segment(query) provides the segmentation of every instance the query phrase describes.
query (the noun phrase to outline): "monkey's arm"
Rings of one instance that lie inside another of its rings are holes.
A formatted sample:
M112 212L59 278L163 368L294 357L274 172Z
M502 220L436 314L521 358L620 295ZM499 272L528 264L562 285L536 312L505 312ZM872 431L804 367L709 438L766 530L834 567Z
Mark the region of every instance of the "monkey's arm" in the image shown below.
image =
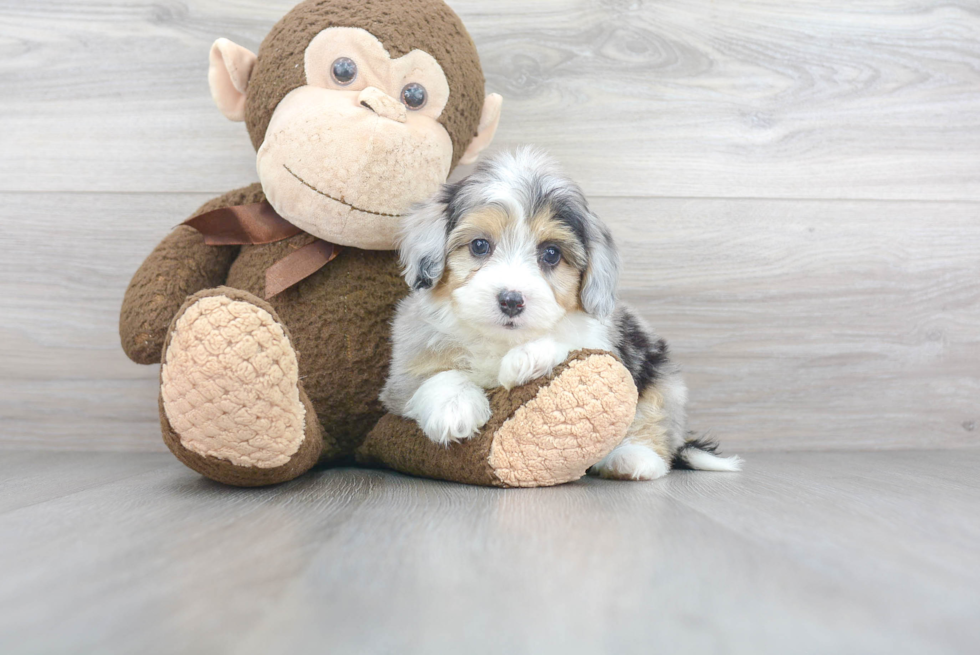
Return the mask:
M129 358L140 364L160 363L163 343L171 320L188 296L205 289L221 285L225 280L229 268L240 247L235 246L212 247L205 244L203 236L191 227L181 225L169 234L153 251L142 264L132 279L125 294L120 315L120 335L123 348Z
M207 246L201 233L183 224L170 233L150 254L133 277L125 294L120 315L120 335L123 348L129 358L140 364L159 363L164 340L171 321L187 297L199 291L221 285L225 282L229 268L241 249L237 246ZM264 199L260 185L256 184L223 195L208 202L195 212L195 216L221 207L258 202Z

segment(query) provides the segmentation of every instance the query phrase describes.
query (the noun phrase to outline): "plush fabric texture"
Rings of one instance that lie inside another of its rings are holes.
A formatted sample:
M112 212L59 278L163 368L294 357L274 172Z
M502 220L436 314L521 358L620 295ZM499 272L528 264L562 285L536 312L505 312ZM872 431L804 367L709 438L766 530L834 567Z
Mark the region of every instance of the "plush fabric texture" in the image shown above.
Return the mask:
M134 275L124 297L119 330L124 350L138 364L161 363L160 420L165 443L185 465L211 479L236 486L260 486L292 480L317 464L358 460L411 473L476 484L515 486L555 484L579 477L623 437L637 400L628 371L607 354L578 353L548 377L512 391L492 392L493 417L478 438L447 449L431 443L412 421L384 415L378 396L388 371L390 326L397 304L410 291L400 275L397 252L365 250L362 242L348 244L331 263L267 301L262 300L269 268L316 239L306 232L265 245L208 246L200 232L180 225L157 246ZM379 38L394 58L420 48L443 66L451 92L441 120L453 142L452 169L476 134L484 99L484 82L475 47L456 15L440 0L306 0L287 15L263 42L246 94L245 115L252 142L259 148L274 110L288 92L305 84L304 55L313 36L331 26L364 28ZM194 214L266 201L261 185L255 184L211 200ZM357 169L368 175L391 161L379 156Z
M334 260L313 275L270 299L269 303L289 330L299 360L300 377L321 422L331 432L323 450L326 457L335 458L350 454L384 412L378 397L387 374L391 351L389 339L390 325L398 301L409 292L400 272L396 252L344 248ZM303 234L278 243L259 246L244 246L228 272L227 285L261 297L265 286L265 270L288 254L312 242L313 237Z
M366 465L384 466L415 475L472 484L503 487L551 486L582 478L588 468L611 451L624 437L634 413L637 395L631 376L613 355L599 351L582 350L574 353L548 376L509 391L499 387L488 394L493 416L477 437L444 447L430 441L414 421L389 414L382 419L357 451L357 462Z
M299 363L299 375L322 424L330 427L330 439L325 440L324 456L331 459L350 455L384 412L378 397L386 376L390 354L389 331L397 302L409 292L401 276L396 252L345 248L334 261L298 284L270 299L270 305L290 332ZM276 243L256 246L207 246L198 232L182 225L164 239L136 273L125 296L120 331L125 351L138 363L159 363L167 330L185 299L199 290L223 285L248 292L250 301L264 307L265 272L269 267L315 239L306 233ZM222 202L249 204L265 200L259 185L252 185L205 204L195 215L220 207Z
M633 419L637 398L637 389L628 371L610 354L593 354L568 360L562 373L517 410L496 432L488 458L489 465L504 486L517 487L551 486L576 480L584 476L589 466L603 458L621 442Z
M297 357L281 324L267 311L245 300L234 300L225 295L208 295L198 299L176 318L161 370L161 394L166 415L185 448L202 455L229 461L236 465L275 468L286 464L296 454L304 438L305 409L299 397Z
M181 226L172 231L152 252L135 273L124 295L119 326L122 346L128 357L137 363L146 365L160 362L163 343L171 321L188 296L200 290L214 287L224 284L229 268L239 252L239 246L212 247L205 244L203 236L191 227ZM196 216L221 207L257 203L265 199L260 185L256 183L247 187L232 191L210 201L198 209L192 216Z
M213 99L221 112L229 119L235 121L245 121L245 92L257 59L252 52L226 39L218 39L212 46L209 57L209 70L208 77Z
M324 442L323 431L311 403L302 386L298 383L299 399L303 406L304 420L303 438L294 454L282 465L264 468L233 463L227 460L200 454L185 447L179 435L168 421L163 392L159 398L159 406L161 425L164 442L179 460L193 470L210 479L226 484L242 487L255 487L275 484L291 480L306 472L315 465L321 456ZM248 304L266 312L279 326L283 325L272 307L248 293L224 287L202 291L190 297L178 310L174 324L178 324L186 311L199 303L202 299L217 298ZM171 328L165 337L164 352L169 352L174 332ZM161 389L165 385L162 376L167 364L165 357L161 372ZM282 330L286 339L290 341L288 329L283 326Z
M340 94L306 86L293 92L280 103L257 156L257 169L269 201L282 217L309 233L332 243L374 250L393 250L400 215L414 203L424 201L438 191L449 175L453 151L451 141L446 131L431 119L414 115L404 123L382 118Z
M219 296L261 309L276 322L295 353L298 370L295 390L282 390L284 395L296 394L304 409L304 434L293 456L267 460L273 466L262 468L253 450L250 460L222 455L222 447L190 449L181 441L194 438L173 429L161 393L160 412L165 443L183 463L211 479L237 486L258 486L286 481L306 472L317 463L349 461L356 452L358 461L393 468L402 472L474 484L501 486L541 486L575 480L622 439L635 409L636 392L628 372L612 356L587 352L577 353L548 377L510 391L491 391L492 418L479 437L447 449L431 443L412 421L385 414L378 399L390 358L389 327L398 301L409 292L399 273L397 253L348 249L321 270L267 302L260 299L269 266L315 239L304 233L273 244L230 248L237 256L227 265L229 247L208 247L181 227L162 241L148 261L168 262L177 270L190 269L198 274L178 276L179 285L143 266L126 294L127 304L150 298L153 313L171 327L162 335L157 353L170 352L173 335L180 332L181 317L202 298ZM227 269L221 287L203 290L188 298L188 279L207 285L209 278L199 272ZM261 191L250 187L204 205L201 212L216 208L225 197L243 204L262 201ZM141 321L122 334L155 334L138 306L124 305L123 315ZM239 346L220 334L220 324L215 334L200 337L220 351ZM144 360L154 360L143 342ZM221 438L236 442L236 430ZM228 371L209 372L227 378Z
M272 114L279 102L291 91L306 84L304 62L305 49L316 34L329 27L358 27L369 31L384 43L392 57L400 57L415 49L427 52L440 63L450 85L450 98L440 119L453 141L453 168L476 134L485 97L485 82L474 43L457 15L441 0L307 0L294 8L275 26L260 46L256 71L247 91L245 113L248 130L256 151L261 146Z

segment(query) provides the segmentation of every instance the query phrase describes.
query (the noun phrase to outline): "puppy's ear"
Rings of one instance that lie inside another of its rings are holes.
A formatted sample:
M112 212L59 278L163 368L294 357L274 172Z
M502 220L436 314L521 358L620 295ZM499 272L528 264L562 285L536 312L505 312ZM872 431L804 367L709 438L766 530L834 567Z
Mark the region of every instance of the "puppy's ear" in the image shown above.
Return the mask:
M586 231L588 261L580 294L581 303L586 312L600 318L610 315L615 308L620 266L619 255L611 234L595 215L589 212L590 219L586 224Z
M452 186L446 185L441 192L429 200L416 205L402 218L398 238L400 261L406 281L413 290L429 289L441 278L445 265L449 198L452 194Z

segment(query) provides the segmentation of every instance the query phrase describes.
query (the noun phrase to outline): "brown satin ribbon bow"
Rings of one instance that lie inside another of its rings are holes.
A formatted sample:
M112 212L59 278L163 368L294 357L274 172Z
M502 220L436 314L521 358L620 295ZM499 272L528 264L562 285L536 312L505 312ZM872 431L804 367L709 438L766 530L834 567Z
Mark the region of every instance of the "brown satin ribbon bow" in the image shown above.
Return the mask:
M214 246L231 245L260 245L278 242L303 233L303 231L280 216L266 200L259 203L226 207L210 211L187 220L183 224L191 227L203 234L206 244ZM317 238L311 243L293 252L271 266L266 270L265 299L269 299L305 279L325 266L340 253L341 247Z

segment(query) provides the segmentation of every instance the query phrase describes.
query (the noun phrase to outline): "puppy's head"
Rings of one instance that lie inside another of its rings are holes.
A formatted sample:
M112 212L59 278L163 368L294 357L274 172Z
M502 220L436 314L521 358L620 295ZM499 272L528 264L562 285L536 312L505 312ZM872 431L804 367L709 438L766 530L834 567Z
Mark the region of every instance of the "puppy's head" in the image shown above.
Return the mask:
M457 318L486 334L520 339L549 331L566 314L580 310L601 318L613 312L618 275L618 255L609 231L589 208L580 188L557 171L553 163L538 151L523 149L514 154L504 153L480 165L474 173L458 183L447 185L432 199L414 208L403 220L399 242L405 277L411 287L450 301Z

